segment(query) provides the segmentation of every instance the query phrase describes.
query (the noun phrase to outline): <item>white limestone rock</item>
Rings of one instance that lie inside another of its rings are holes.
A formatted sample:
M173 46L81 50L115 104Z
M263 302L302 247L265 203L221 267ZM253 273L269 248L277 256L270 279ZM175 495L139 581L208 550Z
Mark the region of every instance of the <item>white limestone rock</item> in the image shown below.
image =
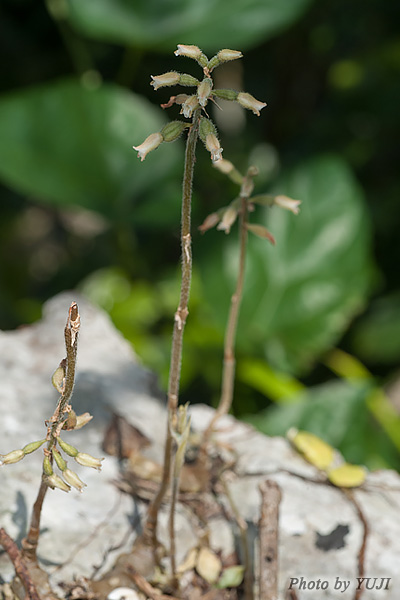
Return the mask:
M72 300L78 301L82 324L79 341L77 378L72 403L77 413L88 411L95 417L83 430L64 434L64 440L97 457L104 456L101 446L105 429L113 411L123 416L154 442L147 454L161 462L166 424L165 405L156 385L156 378L140 365L130 346L115 329L106 315L76 294L64 293L46 303L40 323L10 332L0 332L0 420L1 424L0 453L4 453L45 436L44 422L53 412L58 395L50 383L51 375L65 354L63 332L69 306ZM364 527L353 505L339 489L314 481L321 477L317 470L296 454L285 439L267 437L230 417L225 417L219 424L218 441L231 446L237 457L236 476L228 486L243 518L247 520L257 555L257 525L260 513L259 483L266 478L274 479L281 486L279 568L280 600L284 599L291 579L299 600L325 600L354 597L357 581L357 563ZM105 456L102 473L80 467L71 459L69 464L88 485L81 495L74 490L67 494L55 489L47 494L43 513L39 555L43 565L51 573L53 582L69 581L76 577L104 573L121 553L129 549L135 536L134 527L145 507L128 495L120 493L114 483L120 473L117 458ZM365 573L374 589L363 591L362 600L398 600L400 587L400 477L395 472L384 471L368 474L367 483L353 494L367 520L369 529L365 558ZM19 542L25 534L40 476L42 455L40 450L16 464L0 468L0 525ZM180 508L177 519L179 560L197 542L187 509ZM228 554L232 549L232 537L226 523L217 518L209 523L213 546ZM191 410L193 427L200 431L205 428L213 412L208 406L193 406ZM0 557L0 574L6 581L12 577L13 567L3 553ZM389 589L376 589L385 578L390 578ZM347 590L337 589L340 582L350 582ZM161 524L164 541L168 539L164 520Z

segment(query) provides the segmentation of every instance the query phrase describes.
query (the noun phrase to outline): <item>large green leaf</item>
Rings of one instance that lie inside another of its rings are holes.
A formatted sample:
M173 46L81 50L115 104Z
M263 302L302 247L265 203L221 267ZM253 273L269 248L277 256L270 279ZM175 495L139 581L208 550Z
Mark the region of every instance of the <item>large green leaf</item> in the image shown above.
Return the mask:
M69 18L73 25L85 34L94 38L154 50L171 50L178 43L199 45L206 52L219 50L220 48L229 47L242 50L253 46L277 33L298 18L309 5L311 0L140 0L68 0Z
M368 361L381 363L390 362L397 363L400 357L400 293L394 293L394 294L380 298L371 305L369 312L358 324L353 333L353 344L357 355Z
M297 401L290 404L274 406L256 415L252 415L244 418L267 435L285 435L289 428L294 427L312 432L340 450L348 461L367 464L370 468L380 468L386 466L399 468L399 457L398 452L385 433L376 424L369 414L367 399L374 383L368 382L351 382L335 380L300 393L297 397Z
M278 187L279 192L302 201L300 214L296 216L277 207L258 217L261 222L266 221L277 241L276 248L250 234L247 262L247 268L238 339L240 347L247 352L253 354L263 349L268 360L277 367L286 370L298 370L309 366L314 359L338 340L351 319L360 309L364 302L369 282L369 226L361 192L346 164L338 157L322 157L303 164L283 177ZM226 239L220 239L220 246L212 248L203 265L204 287L209 304L214 308L219 316L221 326L225 323L227 310L237 275L237 246L235 231Z
M7 184L23 193L31 195L42 201L63 205L77 205L99 211L110 217L120 213L122 204L139 197L147 188L158 185L161 189L163 180L179 157L179 144L164 144L140 163L132 146L142 142L151 132L159 130L165 121L161 111L141 98L116 86L105 84L95 89L87 89L76 80L62 80L27 90L18 91L0 99L0 175Z

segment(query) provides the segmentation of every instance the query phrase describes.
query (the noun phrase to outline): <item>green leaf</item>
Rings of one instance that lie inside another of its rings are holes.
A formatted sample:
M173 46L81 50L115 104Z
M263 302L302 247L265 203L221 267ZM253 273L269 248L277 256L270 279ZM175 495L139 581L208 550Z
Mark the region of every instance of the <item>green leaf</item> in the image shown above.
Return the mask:
M188 43L197 45L207 52L215 52L224 47L241 50L252 47L276 34L296 20L310 4L312 0L292 0L288 3L277 0L150 0L144 2L129 0L68 0L69 19L74 26L84 34L99 40L113 42L151 50L171 51L179 43Z
M389 362L397 362L400 357L400 295L396 293L377 300L373 303L367 315L357 325L353 334L353 343L356 354L360 356L365 360L382 363Z
M305 387L299 381L292 377L287 373L274 370L264 361L259 360L252 358L243 358L238 362L236 374L237 379L257 390L269 398L279 403L288 403L297 402L297 394Z
M234 565L223 570L223 571L216 585L217 589L223 589L233 587L238 587L242 583L245 569L244 565Z
M139 161L132 146L141 143L147 135L160 129L165 122L161 111L141 98L116 86L104 84L95 89L87 89L76 80L61 80L35 88L16 92L0 99L0 177L10 186L41 201L61 205L77 205L98 211L109 217L121 217L121 205L131 213L130 204L152 186L162 187L162 182L179 157L179 145L165 144L148 156L144 162Z
M268 362L276 368L293 372L307 369L317 357L333 345L344 332L349 322L364 304L369 284L369 225L361 192L346 164L340 158L324 157L305 163L284 176L277 187L278 192L302 200L300 213L296 216L278 207L255 212L258 221L265 222L276 239L276 246L272 247L253 237L249 239L244 294L241 311L238 337L239 349L252 354L265 353ZM212 247L203 264L204 289L209 305L216 310L221 327L224 327L231 294L235 287L238 265L237 242L233 231L227 240L221 240L221 247Z
M284 436L291 427L301 430L305 430L323 438L324 441L341 450L350 423L357 423L357 427L353 427L354 435L357 436L357 429L362 420L366 418L366 406L365 402L367 394L371 386L367 384L352 384L340 381L334 381L300 392L297 396L297 402L272 407L253 417L246 418L267 435L279 435ZM345 457L354 462L360 462L353 457Z
M347 461L358 464L365 464L371 469L391 466L398 469L400 465L398 452L384 431L380 430L370 415L369 399L374 382L353 383L336 380L310 389L298 394L296 403L275 405L255 415L246 416L245 420L267 435L279 435L284 436L291 427L313 433L339 450Z

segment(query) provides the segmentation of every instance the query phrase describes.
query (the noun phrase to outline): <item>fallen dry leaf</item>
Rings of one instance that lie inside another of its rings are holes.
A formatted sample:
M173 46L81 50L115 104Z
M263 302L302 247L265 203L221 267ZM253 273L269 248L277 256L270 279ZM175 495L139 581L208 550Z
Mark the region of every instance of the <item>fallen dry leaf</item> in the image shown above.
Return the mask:
M217 554L207 547L202 547L199 551L196 566L196 570L201 577L211 584L215 584L218 579L222 568L222 564L220 559Z

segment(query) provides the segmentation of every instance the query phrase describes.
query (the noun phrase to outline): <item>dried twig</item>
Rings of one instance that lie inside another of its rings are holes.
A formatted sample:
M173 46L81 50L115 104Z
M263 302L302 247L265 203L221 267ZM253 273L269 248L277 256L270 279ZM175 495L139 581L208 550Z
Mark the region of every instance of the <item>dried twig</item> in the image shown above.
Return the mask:
M293 588L289 589L288 588L285 598L285 600L298 600L298 598L296 590Z
M220 477L220 481L234 517L239 528L241 544L243 554L244 574L244 596L245 600L253 600L253 572L251 568L251 562L249 544L247 523L240 514L229 488L228 482L229 476L227 473L222 473Z
M0 528L0 542L13 564L17 575L26 591L27 597L30 600L41 600L24 561L23 557L16 544L9 536L3 528Z
M277 600L278 596L278 549L279 527L279 506L281 499L281 492L277 482L270 480L265 480L259 487L261 494L261 513L259 523L260 554L259 559L259 596L264 600Z
M133 570L128 567L129 575L132 579L139 590L145 593L147 597L153 600L179 600L178 598L169 595L161 594L158 589L153 587L144 577L137 573L133 572Z

